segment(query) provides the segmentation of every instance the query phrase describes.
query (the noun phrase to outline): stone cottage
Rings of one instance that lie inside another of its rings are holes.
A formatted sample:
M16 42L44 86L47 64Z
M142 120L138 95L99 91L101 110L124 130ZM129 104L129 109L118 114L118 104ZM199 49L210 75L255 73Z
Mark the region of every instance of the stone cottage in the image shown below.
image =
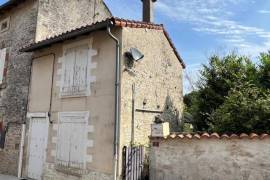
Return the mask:
M30 45L25 47L20 51L27 52L33 52L32 71L29 99L27 129L24 143L23 176L35 179L54 179L61 180L94 179L105 180L120 179L122 170L122 147L134 144L147 144L150 133L150 125L155 120L155 116L159 115L170 122L175 131L179 126L179 120L182 109L182 73L185 65L173 44L168 34L162 25L151 23L152 17L150 11L153 4L152 0L145 0L144 4L149 16L145 15L144 21L134 21L116 18L114 17L84 26Z
M19 151L22 124L26 123L26 117L28 97L29 82L31 73L32 53L22 53L18 50L31 42L37 42L47 38L74 28L83 24L87 24L102 20L111 16L110 12L104 3L100 0L80 0L76 1L72 0L11 0L0 6L0 124L4 123L4 127L6 131L4 149L0 150L0 173L17 175Z

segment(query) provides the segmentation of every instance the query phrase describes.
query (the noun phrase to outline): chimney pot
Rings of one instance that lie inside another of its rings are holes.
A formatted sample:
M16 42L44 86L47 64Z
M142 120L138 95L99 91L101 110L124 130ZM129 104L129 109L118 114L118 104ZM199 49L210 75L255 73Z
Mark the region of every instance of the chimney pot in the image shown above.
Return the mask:
M154 22L154 3L158 0L142 0L143 4L143 21L146 22Z

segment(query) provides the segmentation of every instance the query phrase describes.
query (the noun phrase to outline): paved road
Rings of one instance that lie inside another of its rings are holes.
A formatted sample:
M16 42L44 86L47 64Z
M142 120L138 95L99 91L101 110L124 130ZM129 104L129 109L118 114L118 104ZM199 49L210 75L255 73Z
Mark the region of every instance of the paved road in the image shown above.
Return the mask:
M0 180L18 180L18 178L11 176L1 175L0 173Z

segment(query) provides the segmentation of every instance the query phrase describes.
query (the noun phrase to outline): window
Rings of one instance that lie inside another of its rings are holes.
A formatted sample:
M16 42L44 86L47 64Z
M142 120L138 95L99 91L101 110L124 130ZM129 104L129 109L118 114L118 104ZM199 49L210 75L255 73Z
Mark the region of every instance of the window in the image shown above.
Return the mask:
M90 92L89 67L88 68L89 53L89 49L88 45L77 46L79 47L70 48L65 50L63 66L62 70L61 97L70 96L88 96Z
M4 49L0 49L0 84L4 83L3 82L4 76L5 65L7 53L7 49L5 47Z
M10 18L7 18L1 21L0 22L0 32L4 32L8 30L9 28L9 24Z
M3 121L0 120L0 149L4 149L5 141L6 130L4 128Z
M66 168L85 169L86 150L87 132L87 126L88 122L89 114L88 112L60 112L59 115L58 134L57 147L56 162L58 166Z

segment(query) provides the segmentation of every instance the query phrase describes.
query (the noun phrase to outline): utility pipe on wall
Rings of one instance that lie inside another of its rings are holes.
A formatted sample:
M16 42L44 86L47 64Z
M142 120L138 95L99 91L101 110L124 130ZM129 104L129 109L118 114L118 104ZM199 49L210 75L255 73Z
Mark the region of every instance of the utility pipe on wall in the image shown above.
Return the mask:
M24 124L22 124L21 138L20 143L19 159L18 168L18 178L20 179L22 176L22 169L23 153L24 147L25 137L25 133L26 125Z
M135 84L136 83L132 84L132 123L131 138L131 145L133 146L135 143L135 139L134 141L135 137L135 99L136 93Z
M115 41L116 45L116 72L115 77L116 75L115 84L115 117L114 136L114 176L114 180L117 180L118 172L119 154L119 140L120 118L120 78L121 74L120 69L121 62L120 61L120 43L117 37L114 36L111 32L111 27L112 23L110 20L107 27L107 31L110 37Z

